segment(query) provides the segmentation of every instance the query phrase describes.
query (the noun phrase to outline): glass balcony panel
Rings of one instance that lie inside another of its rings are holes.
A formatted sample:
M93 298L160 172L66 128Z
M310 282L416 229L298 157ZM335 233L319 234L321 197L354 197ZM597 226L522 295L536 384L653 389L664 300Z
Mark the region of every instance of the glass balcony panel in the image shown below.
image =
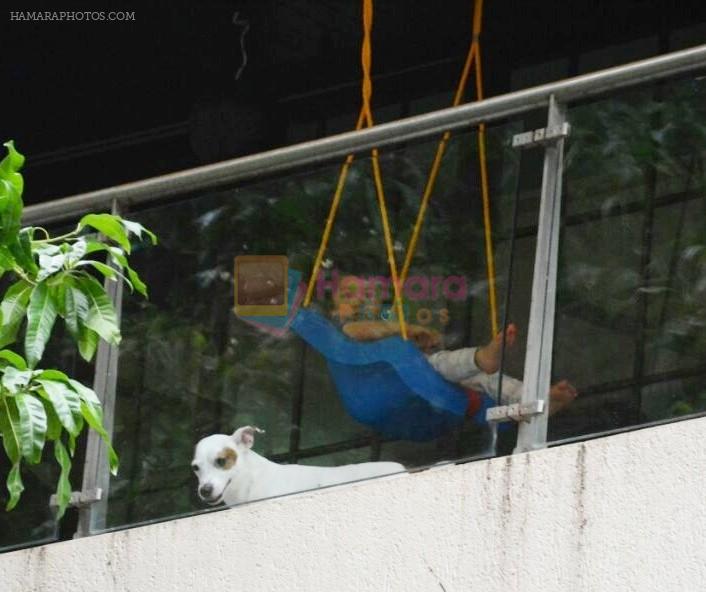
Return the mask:
M559 438L665 420L704 409L699 397L706 387L704 297L706 293L706 204L703 194L706 128L706 79L692 78L646 87L569 109L572 132L567 144L560 250L553 379L567 378L576 384L580 394L572 406L550 417L550 437Z
M211 434L231 434L240 426L255 425L266 431L255 435L254 451L278 463L336 466L353 462L392 461L414 468L438 462L487 457L494 453L489 425L464 416L467 406L480 404L481 395L463 394L463 408L452 424L415 442L355 420L343 399L325 355L305 343L294 331L269 330L261 316L256 321L234 313L234 258L243 255L285 255L297 281L307 282L340 169L338 164L271 180L193 196L130 213L129 217L152 229L161 238L158 247L133 251L133 263L151 289L148 301L126 294L123 310L114 443L121 457L121 473L112 479L105 529L185 515L209 508L199 497L191 465L196 442ZM404 302L406 321L441 337L445 348L454 349L486 343L491 335L476 131L454 135L449 143L410 272ZM311 309L332 324L336 335L351 321L389 321L385 326L396 326L395 310L384 240L369 156L357 157L349 172L337 221L332 232ZM521 122L488 127L486 134L500 323L504 317L515 197L520 191L520 153L511 149L511 135L523 130ZM433 141L384 152L381 162L395 256L400 269L437 143ZM510 300L517 311L527 309L531 279L533 238L519 240L515 277L523 289ZM364 282L365 297L342 304L333 285L351 276ZM538 194L541 170L535 166L525 172L524 195ZM410 421L412 432L429 429L423 418ZM508 360L508 371L521 378L522 367ZM477 420L485 414L475 407Z

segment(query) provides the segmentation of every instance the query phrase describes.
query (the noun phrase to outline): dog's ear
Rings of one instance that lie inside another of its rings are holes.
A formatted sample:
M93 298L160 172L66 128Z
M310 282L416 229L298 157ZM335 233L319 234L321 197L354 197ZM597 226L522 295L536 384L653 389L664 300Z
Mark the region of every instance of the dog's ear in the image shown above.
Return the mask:
M264 433L264 430L257 427L251 426L243 426L235 431L232 436L233 440L238 444L242 444L244 446L248 448L252 448L254 441L255 437L255 433Z

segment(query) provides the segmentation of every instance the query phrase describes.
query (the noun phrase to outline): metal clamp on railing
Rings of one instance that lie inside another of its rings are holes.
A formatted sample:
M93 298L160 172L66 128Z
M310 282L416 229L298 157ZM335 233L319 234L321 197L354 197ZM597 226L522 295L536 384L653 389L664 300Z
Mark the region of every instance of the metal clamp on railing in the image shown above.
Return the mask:
M548 144L567 137L570 133L570 125L567 121L560 125L547 127L513 135L512 144L512 148L529 148Z
M486 420L490 423L498 423L510 421L527 421L532 417L544 413L545 400L537 400L530 403L523 404L519 403L503 406L492 407L486 410Z
M75 507L79 508L86 507L101 500L103 493L101 487L83 492L75 491L71 493L71 498L69 504L70 507ZM58 507L57 498L56 494L52 494L50 498L50 507L54 508Z

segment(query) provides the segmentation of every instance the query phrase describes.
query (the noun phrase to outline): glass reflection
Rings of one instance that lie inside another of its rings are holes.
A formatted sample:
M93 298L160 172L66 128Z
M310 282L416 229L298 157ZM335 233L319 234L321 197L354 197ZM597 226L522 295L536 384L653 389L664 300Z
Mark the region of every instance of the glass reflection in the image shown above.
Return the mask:
M329 360L292 329L282 331L263 320L262 311L249 320L234 313L234 258L253 255L286 256L289 270L299 273L303 284L308 280L339 170L337 166L249 186L229 189L129 214L161 237L159 247L133 254L134 264L150 287L149 303L127 297L124 307L115 430L116 446L122 454L121 474L112 480L106 527L113 527L184 514L206 506L198 494L190 465L196 441L211 434L231 434L240 426L258 426L266 431L254 439L253 451L273 462L337 466L349 462L394 461L411 468L445 460L487 456L491 451L488 427L464 415L469 398L465 395L459 421L425 443L397 439L355 420L341 395ZM404 298L408 319L439 338L449 350L485 343L491 338L475 133L463 133L451 139L409 277L430 279ZM378 291L366 302L341 301L332 283L335 277L390 277L378 207L368 158L358 158L351 167L338 216L327 250L322 276L323 288L307 310L329 323L343 340L355 341L342 332L341 312L347 305L365 316L357 320L395 321L392 294ZM436 143L426 143L388 153L381 158L395 255L401 263ZM516 125L491 128L487 132L500 303L508 287L507 266L518 157L508 146ZM241 301L241 305L266 304L266 276L250 279L251 294ZM462 278L466 291L459 298L459 287L448 278ZM517 307L527 306L519 297Z
M568 414L554 418L550 432L560 438L661 420L706 409L700 393L706 390L704 297L706 288L706 203L703 190L706 130L705 81L697 78L650 87L570 109L572 129L566 161L554 367L554 374L572 372L582 394Z

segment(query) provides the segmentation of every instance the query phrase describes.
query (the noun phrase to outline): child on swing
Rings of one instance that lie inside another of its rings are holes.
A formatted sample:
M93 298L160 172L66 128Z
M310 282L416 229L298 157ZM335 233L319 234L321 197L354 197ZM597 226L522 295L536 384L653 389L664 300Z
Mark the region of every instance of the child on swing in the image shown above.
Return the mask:
M408 336L426 356L433 368L447 380L458 384L466 389L485 392L497 400L498 395L499 371L503 345L513 347L517 334L516 326L511 324L485 345L451 350L438 350L442 341L441 335L438 331L415 324L406 324ZM359 320L363 315L376 319L380 317L381 303L376 289L366 291L363 287L365 283L364 279L348 275L340 280L333 294L335 308L333 314L348 337L358 341L372 341L400 334L399 323L385 320ZM549 396L549 413L553 414L570 404L578 396L575 387L565 379L551 385ZM522 381L503 375L502 388L503 402L516 403L520 401L523 386Z

